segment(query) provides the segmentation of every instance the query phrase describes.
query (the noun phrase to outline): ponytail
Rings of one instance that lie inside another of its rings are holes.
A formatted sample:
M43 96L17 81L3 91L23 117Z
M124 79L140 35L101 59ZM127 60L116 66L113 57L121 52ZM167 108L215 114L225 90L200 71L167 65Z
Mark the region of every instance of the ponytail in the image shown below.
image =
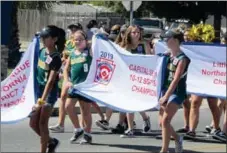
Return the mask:
M58 28L58 39L55 44L57 45L57 48L60 53L62 53L65 47L66 38L64 37L66 37L66 33L65 32L62 28Z

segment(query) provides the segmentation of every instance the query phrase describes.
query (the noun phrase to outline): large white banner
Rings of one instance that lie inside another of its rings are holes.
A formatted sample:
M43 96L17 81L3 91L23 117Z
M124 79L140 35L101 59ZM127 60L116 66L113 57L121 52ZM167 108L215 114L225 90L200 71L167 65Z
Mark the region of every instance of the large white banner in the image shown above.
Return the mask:
M213 45L209 44L193 43L187 44L185 43L181 48L184 53L190 58L191 62L189 66L187 78L187 91L189 94L192 93L203 96L211 96L215 97L226 98L226 45ZM158 53L162 53L167 50L167 46L163 42L159 42L154 46L156 46L155 51Z
M76 92L97 102L104 104L113 109L125 112L129 112L142 111L147 110L153 108L158 105L157 98L157 84L156 80L157 76L156 65L158 58L158 56L154 56L134 55L123 49L114 43L108 41L93 37L93 44L92 49L94 52L93 59L90 70L89 74L85 82L74 87L79 90Z
M11 123L25 118L28 116L32 109L32 107L35 103L34 92L34 77L33 73L34 67L34 54L37 46L38 40L36 37L31 44L29 46L27 50L24 54L21 60L14 70L12 72L5 80L1 82L1 101L0 105L1 109L1 123Z

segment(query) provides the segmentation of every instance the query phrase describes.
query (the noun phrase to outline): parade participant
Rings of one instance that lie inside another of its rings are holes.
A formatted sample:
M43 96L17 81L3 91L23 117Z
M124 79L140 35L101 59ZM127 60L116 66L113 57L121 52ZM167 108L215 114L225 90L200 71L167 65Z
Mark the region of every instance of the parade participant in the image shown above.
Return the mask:
M49 135L48 126L48 122L54 105L57 100L58 89L57 84L58 86L58 72L61 66L61 59L60 55L64 48L65 40L65 34L64 30L59 28L55 26L50 25L41 31L40 35L43 41L44 47L40 52L37 70L37 77L36 77L38 84L38 95L39 99L33 108L33 112L31 114L30 123L30 127L40 136L41 140L41 152L44 153L46 152L48 147L48 152L54 152L56 148L59 144L59 141L55 138L51 138Z
M81 142L80 141L81 144L86 143L91 143L92 141L92 137L90 133L91 131L92 122L92 118L90 110L91 105L91 101L88 99L79 95L75 94L74 91L73 85L78 84L85 81L89 71L92 58L91 56L91 52L87 49L87 39L86 34L82 31L77 31L74 35L75 44L76 46L76 50L70 54L69 58L67 59L65 68L64 73L64 79L67 80L67 86L69 86L70 87L68 91L68 97L66 101L66 110L73 124L74 128L74 134L72 138L70 139L71 143L75 143L79 138L83 136L83 138ZM79 101L81 114L83 119L85 123L85 127L81 128L78 120L78 116L76 114L75 116L74 107L77 102L78 101ZM69 80L69 76L70 74L70 78Z
M184 119L184 127L177 130L178 133L185 133L189 132L189 124L190 108L191 107L190 104L191 106L190 101L190 95L188 95L188 96L184 103L183 103ZM184 42L193 42L190 37L190 29L186 29L184 32Z
M52 132L59 133L63 133L64 131L64 125L66 113L65 109L65 105L67 96L67 92L69 87L66 84L67 81L63 79L63 72L66 61L70 53L71 52L75 50L75 46L74 37L73 37L75 32L79 30L82 30L82 28L81 24L77 23L78 24L72 24L68 26L69 34L69 40L67 40L65 44L65 48L62 54L62 65L61 70L59 75L60 81L60 85L59 85L61 89L60 95L60 99L59 112L58 122L56 125L52 126L49 127L50 131Z
M113 112L110 108L106 108L106 113L105 118L102 119L101 117L101 120L97 120L96 123L96 125L104 130L108 130L109 128L109 121L112 115L112 111ZM120 32L120 27L121 29L120 25L116 25L112 26L110 33L110 36L109 34L108 39L109 39L114 42L115 41L117 37Z
M171 124L171 121L174 116L179 108L179 107L184 101L187 97L186 90L186 85L187 71L190 60L189 59L180 49L180 45L183 40L183 34L177 30L173 29L167 33L164 36L166 40L168 48L170 49L170 55L166 54L165 56L167 64L165 65L164 82L163 86L161 87L162 95L160 99L159 98L159 102L161 106L160 111L160 115L162 131L162 148L160 152L167 152L169 147L170 138L172 135L175 141L175 152L182 152L183 150L183 137L178 135L177 134L174 130Z
M149 44L148 44L145 46L143 42L140 41L142 40L141 29L137 26L129 26L126 31L124 35L123 40L120 44L121 47L134 54L151 54L151 49ZM128 130L126 130L124 134L119 137L123 137L121 138L129 137L133 137L134 135L134 127L133 123L134 119L134 113L127 113ZM144 112L140 112L141 115L144 121L144 132L148 132L150 129L150 119L148 115Z
M223 111L224 116L224 120L223 127L222 131L221 131L217 133L212 135L213 138L216 139L220 140L221 141L226 142L227 130L227 115L226 110L227 112L226 108L227 110L227 100L225 99L220 99L219 103L218 101L218 106L220 113L220 117L219 117L220 119ZM215 121L213 119L212 122L210 126L206 126L206 128L205 128L208 132L212 134L213 133L212 130L214 129L214 125ZM227 44L227 34L225 34L221 41L222 44Z

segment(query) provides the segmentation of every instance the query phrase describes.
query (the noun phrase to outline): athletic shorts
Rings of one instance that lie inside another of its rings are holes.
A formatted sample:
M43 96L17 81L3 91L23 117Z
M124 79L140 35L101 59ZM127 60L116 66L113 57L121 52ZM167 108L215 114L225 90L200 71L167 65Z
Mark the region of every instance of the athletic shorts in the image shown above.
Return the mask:
M57 101L58 97L58 84L56 83L53 87L49 94L48 95L46 102L48 104L52 106L53 107ZM39 87L37 93L38 98L41 98L43 94L45 87L46 86L40 85L37 86Z
M183 98L174 93L172 94L171 94L167 102L168 103L174 103L178 105L182 105L184 101L186 98ZM163 92L162 90L161 97L165 95L166 91L164 90Z
M72 87L68 89L68 96L66 97L70 98L74 98L85 102L91 103L94 102L85 97L75 93L74 91L76 90Z

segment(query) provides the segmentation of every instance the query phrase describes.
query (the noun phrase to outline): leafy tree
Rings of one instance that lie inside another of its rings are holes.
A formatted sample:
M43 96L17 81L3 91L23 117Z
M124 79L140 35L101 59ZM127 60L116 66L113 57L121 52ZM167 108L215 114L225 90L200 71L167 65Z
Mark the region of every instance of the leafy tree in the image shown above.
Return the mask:
M19 53L20 48L19 39L19 33L18 35L19 30L18 29L17 14L18 10L17 12L18 2L16 1L15 0L12 4L12 18L11 23L12 27L10 33L10 39L8 49L9 47L8 58L8 67L12 68L16 66L20 59L21 55L20 51Z
M37 9L41 11L44 10L50 10L52 7L54 3L57 3L54 1L19 1L18 8L21 9Z

